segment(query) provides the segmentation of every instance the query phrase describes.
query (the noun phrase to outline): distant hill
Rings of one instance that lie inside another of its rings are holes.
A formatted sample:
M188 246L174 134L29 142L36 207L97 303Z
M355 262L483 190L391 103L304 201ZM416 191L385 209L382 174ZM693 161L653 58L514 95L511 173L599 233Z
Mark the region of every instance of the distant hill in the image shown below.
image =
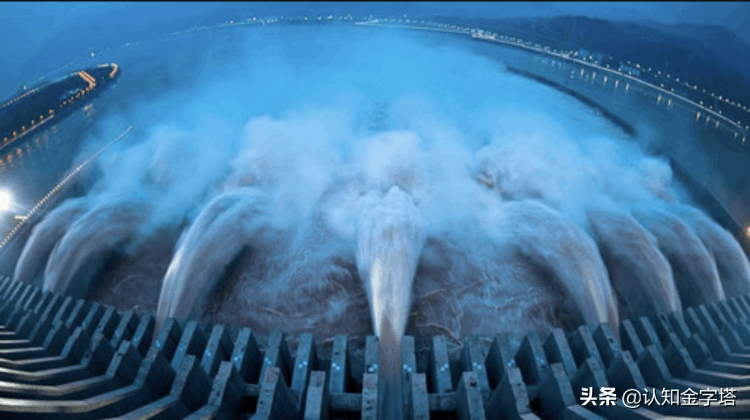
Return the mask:
M629 61L667 73L707 90L725 96L746 105L750 102L750 45L727 29L717 26L691 24L667 25L650 22L617 21L576 16L562 16L546 18L480 19L459 19L447 17L440 20L496 31L502 34L517 37L559 49L572 50L583 49L604 53L625 61Z
M746 77L746 82L750 82L750 44L738 36L733 31L721 26L713 25L682 24L667 26L648 22L644 24L657 28L664 33L688 39L693 39L705 47L710 49L724 60L728 62L732 62L737 68Z

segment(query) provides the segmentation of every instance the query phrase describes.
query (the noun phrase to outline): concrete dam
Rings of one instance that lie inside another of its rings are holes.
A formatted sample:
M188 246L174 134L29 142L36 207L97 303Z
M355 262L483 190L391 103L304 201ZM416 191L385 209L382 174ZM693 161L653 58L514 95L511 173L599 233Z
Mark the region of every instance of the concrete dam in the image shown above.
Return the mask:
M310 21L250 20L199 28L101 54L122 69L116 85L66 119L9 146L0 169L10 184L26 182L37 167L55 168L54 174L19 196L31 204L0 243L0 417L21 419L178 418L252 419L747 418L750 412L750 231L747 127L676 93L562 53L550 53L476 29L428 23L329 16Z

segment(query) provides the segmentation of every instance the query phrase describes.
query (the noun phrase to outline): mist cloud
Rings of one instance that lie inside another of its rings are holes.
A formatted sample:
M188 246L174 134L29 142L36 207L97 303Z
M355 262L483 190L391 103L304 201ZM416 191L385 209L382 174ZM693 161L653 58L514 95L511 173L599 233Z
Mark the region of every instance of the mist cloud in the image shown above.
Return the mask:
M392 234L413 238L416 265L404 264L400 272L414 293L413 317L406 321L401 307L398 321L414 331L439 322L457 335L484 332L489 328L549 328L581 322L616 322L623 317L679 310L690 287L717 291L707 299L722 299L721 281L745 287L746 277L723 280L737 263L746 268L746 258L735 253L718 263L710 254L737 246L713 225L684 223L674 205L688 206L664 161L644 155L626 136L581 103L550 88L506 72L501 64L446 42L438 36L342 27L277 27L229 34L213 40L211 50L171 51L173 44L154 46L181 59L171 70L175 85L163 96L129 104L130 114L112 116L142 126L138 140L107 153L99 163L104 174L86 198L87 212L72 223L47 262L46 287L55 289L72 270L99 254L65 251L63 246L82 248L84 242L106 253L123 244L133 256L143 241L158 241L158 232L165 227L184 229L164 279L158 279L160 316L198 317L208 295L225 281L225 268L248 246L220 319L266 329L285 328L309 330L347 325L354 304L361 305L373 258L358 256L357 232L384 232L390 218L377 225L380 201L361 198L401 196L420 227L395 223ZM104 240L106 222L87 223L110 216L113 227L122 222L110 206L138 209L116 236L122 241ZM685 227L679 239L657 226L664 218ZM47 246L33 236L24 253L44 257ZM448 311L434 311L427 296L438 291ZM673 273L694 270L697 264L710 277L693 276L687 281ZM639 279L631 281L621 267L633 267ZM299 308L297 317L275 316ZM257 216L258 222L244 223L249 215Z

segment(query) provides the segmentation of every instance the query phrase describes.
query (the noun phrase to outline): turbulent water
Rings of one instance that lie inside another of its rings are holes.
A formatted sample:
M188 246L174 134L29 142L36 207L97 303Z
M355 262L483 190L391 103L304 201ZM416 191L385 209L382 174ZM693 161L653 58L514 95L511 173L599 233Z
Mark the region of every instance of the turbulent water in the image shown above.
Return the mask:
M360 210L357 226L357 265L360 278L365 282L370 304L370 309L376 333L380 336L384 329L390 329L398 341L403 336L411 303L412 284L417 267L420 253L424 242L419 211L414 205L412 198L394 185L383 197L378 190L371 192L362 197L359 204Z
M634 141L574 99L506 71L500 63L447 42L444 38L358 28L298 27L194 35L123 52L120 95L136 90L142 94L101 122L128 121L140 127L135 144L120 146L99 159L103 175L88 195L61 205L34 228L13 275L18 281L43 282L45 289L87 295L91 289L113 283L135 292L106 297L124 308L138 304L155 312L160 326L167 317L207 319L266 331L277 328L290 332L310 331L320 336L378 333L383 348L396 348L403 334L444 334L455 340L471 334L516 333L593 323L617 324L623 318L666 313L750 290L750 265L735 239L689 202L674 181L668 164L641 151ZM177 245L142 276L126 275L151 259L152 250L165 243ZM137 296L159 296L143 304Z
M105 265L110 255L117 252L136 237L139 225L148 214L147 204L124 197L107 197L81 216L67 228L66 232L51 251L44 275L44 289L59 293L86 297L90 291L97 275Z
M258 189L239 189L216 197L210 202L191 225L179 242L165 276L159 299L156 325L158 330L167 318L187 319L198 305L205 302L207 293L214 289L219 278L217 275L241 252L243 246L249 246L256 243L262 246L262 232L268 223L267 210L263 209L269 197ZM226 246L216 246L220 243Z
M45 265L54 247L62 238L70 227L86 210L86 203L82 200L69 200L48 213L43 221L36 225L17 263L14 273L14 281L19 281L41 285Z

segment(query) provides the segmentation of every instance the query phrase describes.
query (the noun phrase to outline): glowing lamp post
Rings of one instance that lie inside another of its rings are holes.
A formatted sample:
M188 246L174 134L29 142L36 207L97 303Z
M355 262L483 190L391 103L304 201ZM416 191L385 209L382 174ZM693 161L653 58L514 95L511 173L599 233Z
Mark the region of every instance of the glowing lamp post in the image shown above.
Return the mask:
M5 229L13 225L13 215L11 211L13 204L11 197L9 193L5 191L0 191L0 231L2 231L1 235L5 236Z
M6 211L10 209L11 205L11 199L10 195L6 192L4 191L0 191L0 211Z

